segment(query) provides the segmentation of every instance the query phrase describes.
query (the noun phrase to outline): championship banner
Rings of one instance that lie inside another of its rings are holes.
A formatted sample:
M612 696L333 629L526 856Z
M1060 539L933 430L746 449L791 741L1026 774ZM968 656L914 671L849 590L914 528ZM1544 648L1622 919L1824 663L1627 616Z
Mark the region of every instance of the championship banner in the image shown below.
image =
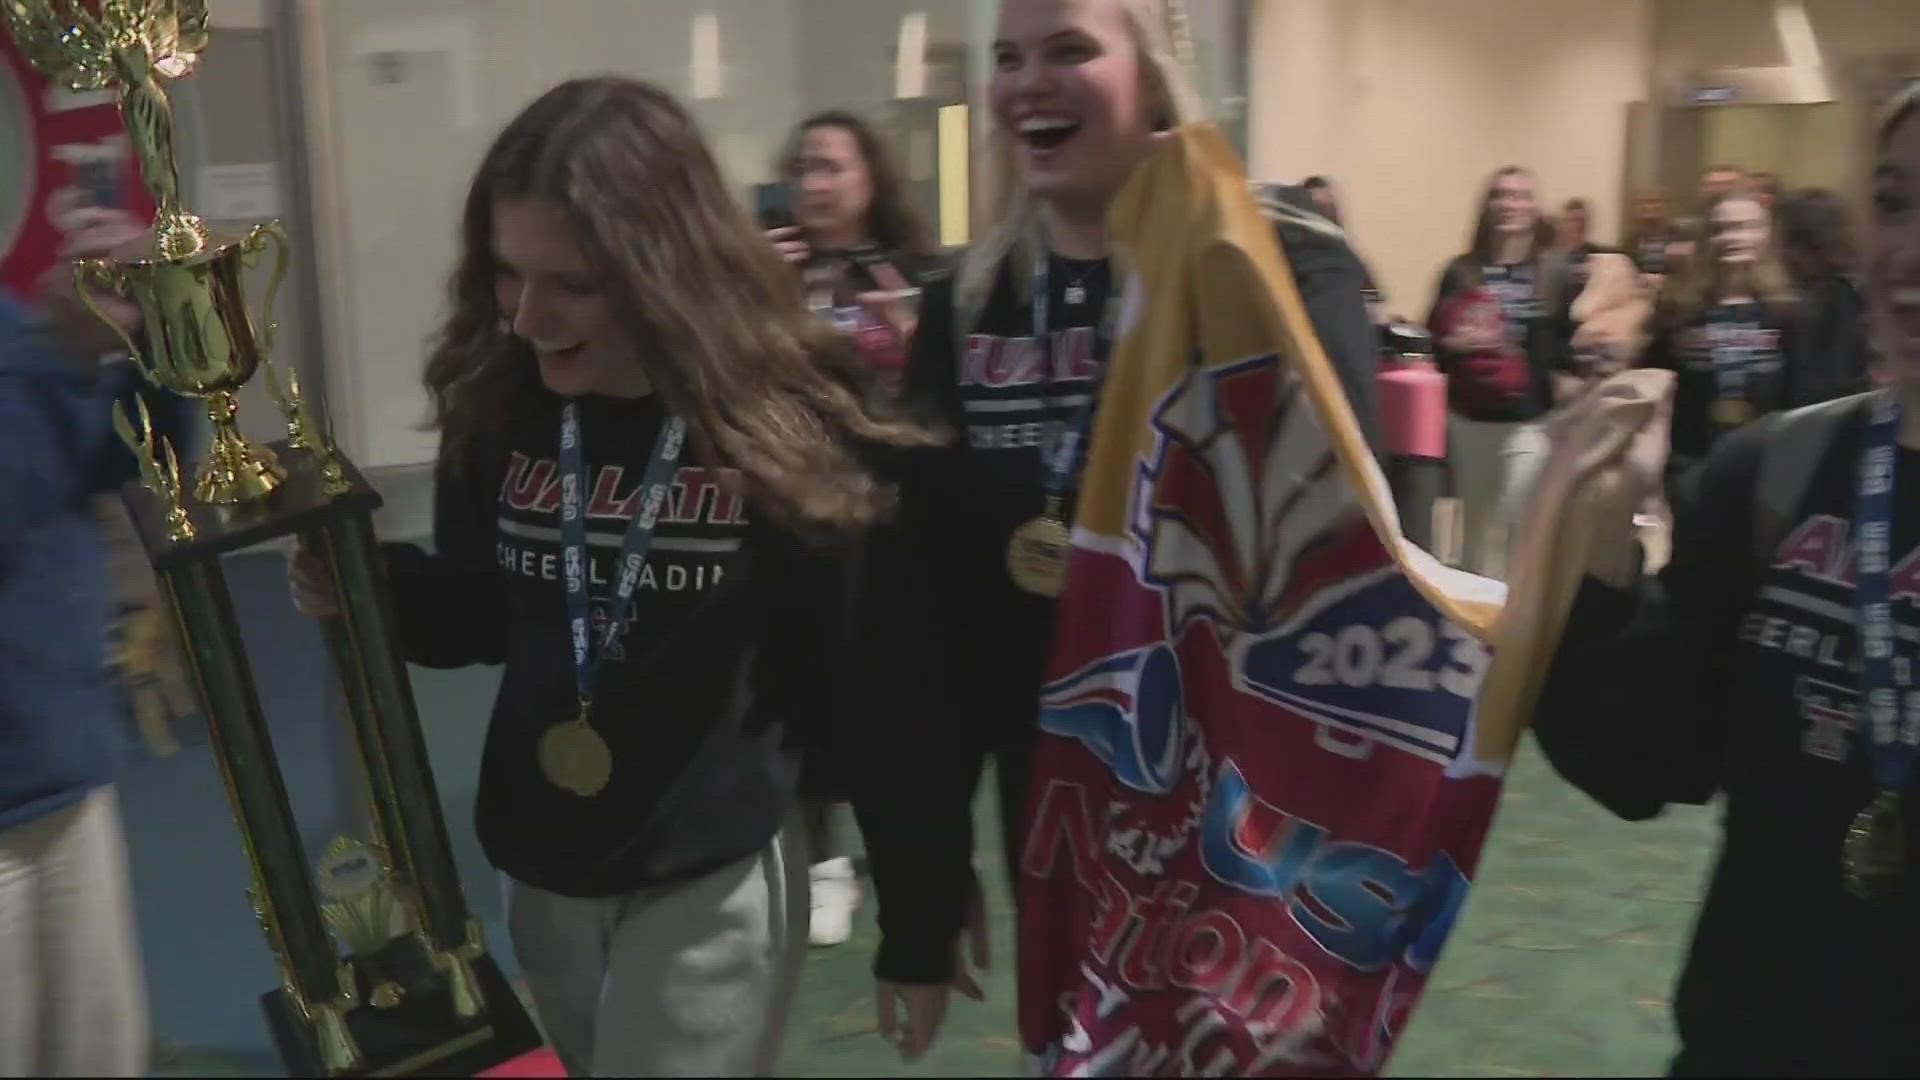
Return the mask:
M1020 886L1020 1027L1030 1070L1049 1075L1373 1075L1384 1065L1466 900L1511 753L1522 731L1587 558L1572 499L1582 476L1618 452L1651 407L1582 406L1582 454L1557 451L1515 560L1513 588L1445 568L1402 537L1388 490L1309 322L1287 264L1230 148L1210 125L1176 131L1131 178L1108 218L1128 286L1086 470L1042 706Z
M23 176L0 178L18 194L0 201L0 288L27 299L37 296L59 259L62 242L75 225L74 214L92 208L123 209L145 220L153 215L153 204L140 180L126 131L112 93L73 93L42 76L22 57L10 35L0 32L0 118L12 118L12 123L0 123L0 138L13 137L20 141L18 158L26 170Z

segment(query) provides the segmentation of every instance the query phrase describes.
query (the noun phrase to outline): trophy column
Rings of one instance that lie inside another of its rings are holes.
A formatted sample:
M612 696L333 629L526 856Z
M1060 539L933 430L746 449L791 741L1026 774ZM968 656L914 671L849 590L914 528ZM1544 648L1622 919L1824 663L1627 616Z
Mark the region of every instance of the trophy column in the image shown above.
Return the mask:
M404 658L390 629L395 623L368 510L358 508L327 520L303 535L310 548L322 555L330 570L339 617L324 621L326 640L345 689L345 698L373 798L376 831L405 884L405 894L424 943L447 975L454 1013L462 1017L475 1017L486 1007L470 962L484 950L483 932L466 907L413 698Z
M360 1052L344 1022L344 1013L355 1005L352 972L341 963L319 912L296 819L291 808L250 668L217 551L162 569L159 575L166 598L178 621L190 666L206 709L212 748L243 840L252 879L249 893L257 918L279 962L285 990L314 1031L320 1055L331 1073L345 1072L360 1065Z
M249 861L255 912L280 965L283 985L261 1000L287 1070L294 1075L471 1075L539 1046L539 1034L493 961L464 902L401 655L396 646L370 519L381 499L337 452L329 432L310 432L295 363L278 372L272 362L275 296L288 268L290 239L278 223L259 223L239 235L215 230L181 204L167 82L190 75L209 41L210 0L0 0L0 22L39 72L74 91L112 91L157 214L149 234L103 257L75 263L78 296L120 336L130 358L154 388L203 400L213 439L197 469L183 472L172 434L157 430L145 400L113 408L114 428L138 462L144 493L129 493L133 521L173 608L206 713L216 756ZM371 786L382 855L349 836L335 841L322 858L317 890L287 796L221 567L221 556L297 534L326 553L343 614L326 628ZM287 424L288 440L263 448L247 441L236 422L237 394L258 373ZM245 279L270 252L274 258L261 316L248 308ZM108 297L133 302L142 312L140 341L107 311ZM335 936L352 958L340 960Z

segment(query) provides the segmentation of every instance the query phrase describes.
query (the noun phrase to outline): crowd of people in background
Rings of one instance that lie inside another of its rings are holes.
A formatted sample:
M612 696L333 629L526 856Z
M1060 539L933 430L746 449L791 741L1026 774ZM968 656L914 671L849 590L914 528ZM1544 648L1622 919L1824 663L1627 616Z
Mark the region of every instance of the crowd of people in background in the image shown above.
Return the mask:
M659 87L625 78L578 79L549 90L498 135L449 218L462 243L424 375L441 441L432 546L385 545L400 640L412 663L503 666L477 794L477 831L506 891L510 935L547 1033L572 1075L771 1073L805 948L845 942L861 892L833 807L852 802L882 905L875 971L879 1027L912 1059L934 1045L953 991L977 999L988 952L971 808L985 762L993 762L1006 855L1021 851L1040 684L1054 630L1054 598L1006 573L1008 536L1071 496L1041 441L1097 401L1124 283L1109 253L1107 214L1128 175L1168 132L1201 115L1173 16L1156 0L1006 4L994 48L990 98L1000 199L972 247L948 261L913 208L885 140L858 115L824 112L795 129L756 220L738 204L692 115ZM1640 366L1675 373L1670 442L1625 463L1623 518L1681 512L1673 594L1648 593L1630 543L1608 547L1574 619L1548 694L1565 705L1542 737L1557 767L1626 817L1708 797L1731 771L1760 815L1732 858L1764 862L1769 794L1792 786L1698 732L1727 720L1709 677L1761 680L1729 658L1745 584L1720 579L1750 540L1690 526L1699 481L1760 418L1874 386L1868 312L1911 354L1920 247L1909 239L1918 132L1912 100L1880 134L1874 285L1863 290L1846 201L1728 165L1707 170L1680 217L1667 192L1639 191L1617 245L1594 237L1592 202L1569 198L1553 214L1529 169L1501 167L1486 180L1462 251L1444 265L1424 321L1446 384L1448 464L1464 517L1463 565L1498 578L1550 448L1551 419L1609 375ZM45 690L70 670L9 632L0 672L37 668L38 697L6 688L23 736L0 745L0 836L34 882L57 860L100 864L54 891L100 900L87 926L29 940L11 908L0 955L94 957L30 976L47 1014L0 1061L24 1071L139 1070L146 1036L108 754L72 720L111 710L91 672ZM135 391L98 371L102 343L57 292L43 311L0 306L0 396L9 444L4 618L75 608L89 540L76 500L126 477L106 405ZM1844 976L1817 963L1770 959L1725 916L1695 955L1719 977L1681 1024L1699 1068L1910 1067L1911 976L1879 970L1820 1019L1864 1040L1828 1054L1791 1009L1746 1003L1724 980L1730 972L1761 998ZM1382 445L1374 388L1385 308L1344 230L1333 180L1261 188L1258 204L1297 277L1306 312L1369 442ZM302 552L291 569L296 605L318 619L338 613L324 564ZM1016 388L969 377L970 357L1032 357L1042 385ZM111 1058L82 1046L103 1027L71 1002L125 1018ZM1646 744L1685 740L1688 769L1642 768ZM651 590L607 568L615 556L685 583ZM1853 443L1820 444L1838 492L1847 490ZM1865 773L1826 806L1836 830L1856 810ZM830 677L852 656L866 666L854 701ZM1849 930L1825 881L1798 894ZM1759 709L1784 711L1792 690L1771 682L1752 692ZM1605 722L1637 715L1643 744L1606 736ZM1911 919L1887 929L1894 957L1912 957ZM1714 664L1683 673L1686 650L1707 641ZM1622 671L1685 676L1684 695ZM688 495L633 509L667 479ZM1757 876L1739 904L1780 892Z
M1464 520L1463 566L1497 578L1505 572L1505 552L1546 448L1542 423L1593 383L1627 367L1658 367L1678 374L1669 469L1676 476L1703 459L1718 439L1763 415L1854 394L1869 387L1873 373L1848 209L1839 195L1823 189L1784 191L1779 177L1720 164L1701 174L1692 216L1675 218L1663 190L1638 191L1618 246L1594 239L1590 202L1577 196L1549 215L1529 170L1503 167L1488 181L1467 251L1445 266L1427 320L1449 388L1448 460Z

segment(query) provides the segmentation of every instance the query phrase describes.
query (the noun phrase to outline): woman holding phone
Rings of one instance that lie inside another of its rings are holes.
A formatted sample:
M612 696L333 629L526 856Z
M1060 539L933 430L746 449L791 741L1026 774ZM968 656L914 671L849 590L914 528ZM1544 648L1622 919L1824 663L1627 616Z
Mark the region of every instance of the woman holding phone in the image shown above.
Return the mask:
M795 130L780 162L790 206L784 215L775 207L762 214L769 239L788 262L801 269L811 305L847 334L890 392L897 393L905 376L906 352L916 326L919 290L927 279L942 269L940 257L918 210L911 203L899 170L877 130L855 114L838 110L820 113L802 122Z
M769 239L783 258L800 270L810 309L833 324L849 341L874 374L878 389L889 398L898 397L904 378L907 354L917 318L919 288L942 266L920 215L907 197L901 174L875 128L849 111L827 111L808 118L794 129L780 161L781 182L761 187L759 214ZM802 782L804 816L811 858L809 942L828 948L846 942L862 896L852 860L842 847L834 816L845 789L844 750L827 745L808 760Z

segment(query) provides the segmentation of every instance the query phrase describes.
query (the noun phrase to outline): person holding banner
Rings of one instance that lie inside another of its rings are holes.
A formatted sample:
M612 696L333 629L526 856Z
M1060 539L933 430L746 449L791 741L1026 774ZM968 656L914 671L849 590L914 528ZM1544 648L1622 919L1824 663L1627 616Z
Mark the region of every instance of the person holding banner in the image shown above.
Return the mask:
M1761 419L1717 440L1701 465L1674 485L1673 559L1657 578L1643 578L1630 518L1643 499L1660 490L1667 456L1663 413L1603 479L1611 493L1611 534L1599 537L1534 717L1539 742L1560 774L1629 821L1656 817L1666 805L1725 800L1724 840L1674 1002L1681 1047L1674 1075L1920 1075L1920 1046L1911 1029L1920 1005L1920 848L1920 798L1914 770L1920 755L1920 287L1920 84L1913 84L1885 112L1875 143L1865 294L1872 332L1896 379L1888 388Z
M442 440L435 499L434 550L388 545L388 578L406 657L425 666L504 665L476 795L477 835L505 882L510 936L545 1032L571 1075L766 1075L772 1073L806 942L807 862L794 814L800 751L834 718L835 667L843 661L850 566L843 541L885 510L886 497L849 444L910 445L931 441L918 427L872 415L866 370L842 337L804 307L800 284L731 195L693 119L664 90L612 76L566 82L537 99L499 134L470 185L450 303L425 374ZM324 568L304 552L294 567L295 598L309 614L327 617L335 603Z
M876 885L882 939L875 964L879 1025L908 1060L924 1055L940 1028L952 990L980 997L971 969L989 961L983 904L973 870L972 796L985 758L994 758L1005 856L1012 865L1023 842L1038 696L1052 641L1081 456L1101 393L1100 376L1125 305L1125 271L1109 258L1107 215L1115 195L1160 138L1203 111L1185 66L1190 55L1179 5L1168 0L1008 0L1001 6L992 77L994 208L951 281L934 282L926 291L907 378L907 399L961 436L947 449L900 455L886 469L900 484L900 521L871 540L861 650L870 671L860 706L875 767L854 781L869 797L855 801ZM1334 224L1283 195L1265 193L1263 210L1278 226L1315 322L1357 412L1372 419L1375 336L1364 301L1365 272ZM859 811L867 806L912 806L913 814L883 817Z

